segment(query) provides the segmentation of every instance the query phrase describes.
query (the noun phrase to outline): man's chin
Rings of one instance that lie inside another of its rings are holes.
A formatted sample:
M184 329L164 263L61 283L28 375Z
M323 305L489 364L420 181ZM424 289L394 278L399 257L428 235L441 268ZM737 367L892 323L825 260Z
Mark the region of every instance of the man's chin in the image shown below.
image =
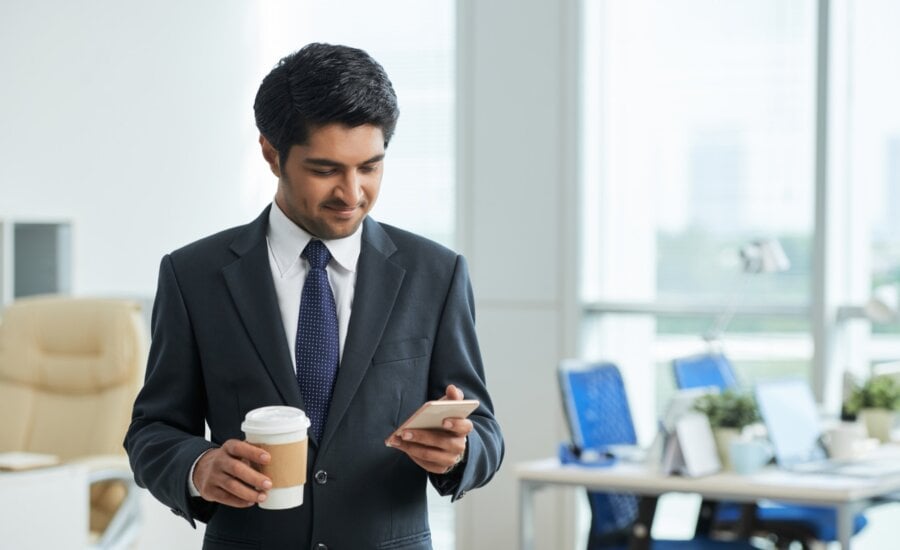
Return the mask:
M321 226L318 237L325 240L334 240L348 237L355 233L361 224L365 216L357 220L349 220L344 223L331 223Z

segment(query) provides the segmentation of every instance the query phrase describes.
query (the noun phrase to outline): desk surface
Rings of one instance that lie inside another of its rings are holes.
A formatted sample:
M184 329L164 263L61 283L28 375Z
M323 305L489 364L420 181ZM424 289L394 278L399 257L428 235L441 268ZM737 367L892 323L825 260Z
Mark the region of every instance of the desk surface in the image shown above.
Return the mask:
M665 475L647 465L632 463L619 463L609 467L586 467L574 465L561 465L557 459L545 459L516 465L516 476L523 482L573 485L596 489L638 493L646 495L658 495L669 492L699 493L709 498L746 501L765 499L804 503L831 505L864 500L900 491L900 474L887 477L867 478L818 474L802 474L787 472L773 468L746 476L726 472L697 478Z
M698 493L711 500L750 502L769 500L834 507L836 511L838 539L844 549L850 548L854 516L871 500L900 491L900 474L870 478L826 474L794 473L773 468L764 470L756 474L744 476L729 472L694 478L661 474L656 465L620 462L609 467L591 467L575 465L562 465L556 458L517 464L516 474L520 484L520 544L523 549L533 549L532 494L539 488L552 485L567 485L584 487L593 490L634 493L647 497L653 497L670 492ZM900 445L886 445L867 458L874 460L900 460Z

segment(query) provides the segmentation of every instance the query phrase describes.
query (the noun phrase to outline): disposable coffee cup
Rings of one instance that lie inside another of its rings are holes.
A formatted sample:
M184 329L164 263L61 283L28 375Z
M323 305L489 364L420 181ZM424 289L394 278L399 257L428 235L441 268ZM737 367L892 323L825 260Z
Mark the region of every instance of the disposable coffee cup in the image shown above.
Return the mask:
M306 480L307 450L307 431L311 423L304 412L297 408L285 406L269 406L255 409L247 413L241 427L246 436L246 441L270 453L271 459L267 465L252 465L272 481L272 486L265 501L259 504L260 508L272 510L292 508L303 504L304 485Z
M730 442L729 448L730 460L734 470L741 475L750 475L755 473L763 468L768 463L772 456L772 452L768 443L757 440L749 440L735 439Z
M854 423L844 422L834 426L826 432L825 438L830 457L839 460L847 460L857 458L860 451L860 443L864 442L866 434L865 427L862 423Z

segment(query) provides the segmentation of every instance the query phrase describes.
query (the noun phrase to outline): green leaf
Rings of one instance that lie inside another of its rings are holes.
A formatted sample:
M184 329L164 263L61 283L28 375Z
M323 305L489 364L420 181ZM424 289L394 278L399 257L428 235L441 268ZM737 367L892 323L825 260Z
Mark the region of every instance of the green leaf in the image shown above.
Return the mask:
M748 393L726 390L721 393L702 396L695 402L694 409L705 414L708 418L712 427L735 428L739 429L759 421L759 415L756 403L752 395Z
M844 404L844 412L850 416L856 416L860 410L867 408L879 408L893 410L900 410L900 387L893 378L884 376L871 377L862 384L856 384Z

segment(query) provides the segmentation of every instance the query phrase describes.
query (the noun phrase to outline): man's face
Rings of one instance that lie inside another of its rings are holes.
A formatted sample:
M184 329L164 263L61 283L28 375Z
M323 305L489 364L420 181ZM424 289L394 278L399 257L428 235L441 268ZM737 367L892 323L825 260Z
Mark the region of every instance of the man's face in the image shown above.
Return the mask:
M278 153L265 138L260 137L263 155L273 172L280 179L274 201L291 220L311 234L321 239L336 239L348 236L355 232L377 199L383 174L384 142L382 130L376 126L364 125L352 128L337 123L319 127L311 132L307 144L292 146L283 164L279 163Z

